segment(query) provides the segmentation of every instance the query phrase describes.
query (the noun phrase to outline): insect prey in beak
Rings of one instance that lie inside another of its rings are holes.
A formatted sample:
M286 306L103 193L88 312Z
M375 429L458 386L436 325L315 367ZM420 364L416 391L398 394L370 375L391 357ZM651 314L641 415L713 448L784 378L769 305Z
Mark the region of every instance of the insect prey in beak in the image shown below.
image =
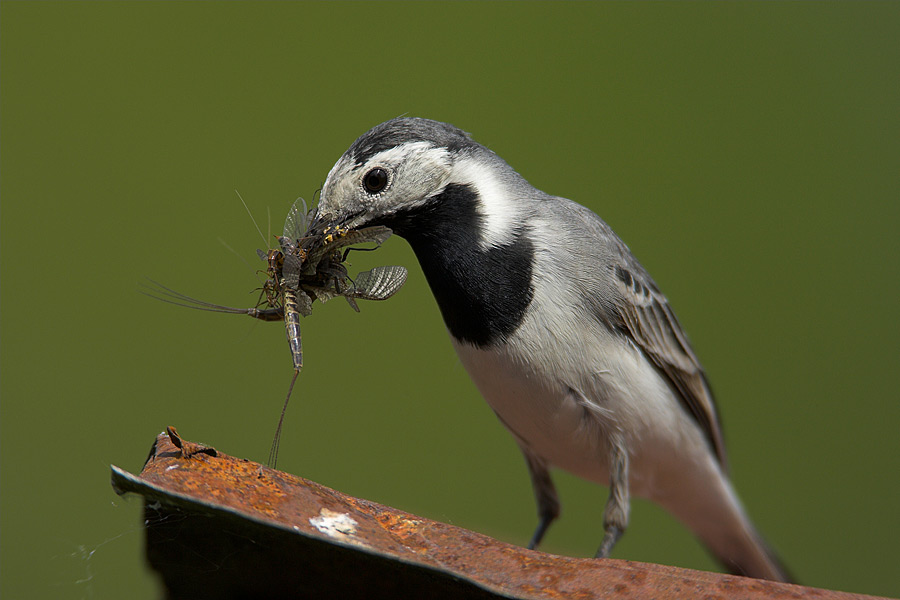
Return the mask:
M377 226L353 230L337 225L319 223L310 228L310 213L302 197L293 204L286 218L282 235L277 237L278 247L256 252L266 264L266 279L261 287L257 306L249 308L236 308L202 301L183 294L152 280L140 292L167 303L205 311L247 315L265 321L283 321L288 342L294 371L279 419L267 464L275 469L285 411L303 363L300 318L310 316L314 301L324 302L337 296L343 296L355 311L359 311L356 300L386 300L395 294L407 279L407 270L401 266L382 266L358 273L355 278L350 278L345 262L350 250L375 250L393 233L387 227ZM375 248L354 248L357 244L375 243Z

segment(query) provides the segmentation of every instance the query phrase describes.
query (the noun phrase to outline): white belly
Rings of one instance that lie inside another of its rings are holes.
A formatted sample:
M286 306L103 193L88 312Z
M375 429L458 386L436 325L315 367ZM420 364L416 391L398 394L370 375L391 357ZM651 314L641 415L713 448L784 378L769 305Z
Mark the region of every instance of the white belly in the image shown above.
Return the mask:
M609 477L607 440L610 432L617 431L623 436L630 455L630 485L632 494L652 498L665 494L684 461L708 460L708 453L699 430L681 408L666 384L638 351L622 344L594 342L607 350L604 354L559 356L556 352L541 359L512 356L508 351L482 350L454 341L454 347L481 394L521 445L551 464L588 480L607 485ZM585 364L592 365L591 373L583 374Z

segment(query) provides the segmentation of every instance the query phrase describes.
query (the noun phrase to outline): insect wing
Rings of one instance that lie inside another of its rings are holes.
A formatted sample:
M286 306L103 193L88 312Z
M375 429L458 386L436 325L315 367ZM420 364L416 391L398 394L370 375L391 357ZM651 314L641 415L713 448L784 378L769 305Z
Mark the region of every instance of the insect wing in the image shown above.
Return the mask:
M310 316L312 311L312 300L309 295L303 291L299 291L295 294L294 298L296 302L296 309L299 314L305 317Z
M336 237L330 241L323 241L323 244L311 250L306 264L309 270L314 271L326 254L355 244L372 243L380 245L392 235L392 231L388 228L383 226L375 226L356 230L351 230L342 235Z
M286 218L283 231L283 236L295 242L302 236L307 227L308 206L303 198L298 198L291 207Z
M392 235L392 230L383 226L374 226L357 230L353 230L341 237L333 243L328 245L330 249L335 249L355 244L373 242L380 245ZM339 243L339 246L334 246L334 243Z
M345 295L367 300L386 300L396 293L405 283L408 275L407 268L400 266L383 266L374 268L368 271L360 272L355 279L354 287Z
M356 312L360 312L360 310L354 298L348 295L344 295L345 298L352 309Z
M284 257L284 263L282 269L282 276L284 280L284 285L290 289L295 290L299 288L300 275L302 267L302 261L298 256L291 254L286 254Z

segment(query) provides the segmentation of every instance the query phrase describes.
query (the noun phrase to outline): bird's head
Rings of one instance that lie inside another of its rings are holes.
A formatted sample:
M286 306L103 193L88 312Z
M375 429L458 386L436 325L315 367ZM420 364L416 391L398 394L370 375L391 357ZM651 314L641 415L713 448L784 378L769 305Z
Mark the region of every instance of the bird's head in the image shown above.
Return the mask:
M468 207L457 206L458 211L473 213L470 222L477 221L478 235L489 234L493 228L502 239L508 216L517 211L510 203L507 184L520 181L520 177L494 153L474 141L463 131L449 124L418 118L397 118L374 127L356 140L337 162L328 174L315 215L315 223L356 229L371 225L385 225L406 238L415 226L417 215L447 200L448 195L458 199L460 194L447 194L448 189L464 190L470 201ZM454 207L443 207L453 213Z
M378 125L357 139L331 169L324 185L316 214L317 221L340 225L353 229L378 222L393 221L397 214L416 210L445 187L451 174L455 157L464 147L473 143L464 132L446 124L418 118L399 118Z

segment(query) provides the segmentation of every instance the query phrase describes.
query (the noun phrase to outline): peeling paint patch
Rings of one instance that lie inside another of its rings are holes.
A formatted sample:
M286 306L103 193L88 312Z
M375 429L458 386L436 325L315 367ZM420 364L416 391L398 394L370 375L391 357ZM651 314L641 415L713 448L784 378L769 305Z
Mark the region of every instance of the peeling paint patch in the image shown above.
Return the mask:
M358 522L346 513L341 513L333 511L327 508L321 508L318 516L309 519L309 523L319 531L334 539L349 543L361 545L365 545L355 537L357 532L357 528Z

